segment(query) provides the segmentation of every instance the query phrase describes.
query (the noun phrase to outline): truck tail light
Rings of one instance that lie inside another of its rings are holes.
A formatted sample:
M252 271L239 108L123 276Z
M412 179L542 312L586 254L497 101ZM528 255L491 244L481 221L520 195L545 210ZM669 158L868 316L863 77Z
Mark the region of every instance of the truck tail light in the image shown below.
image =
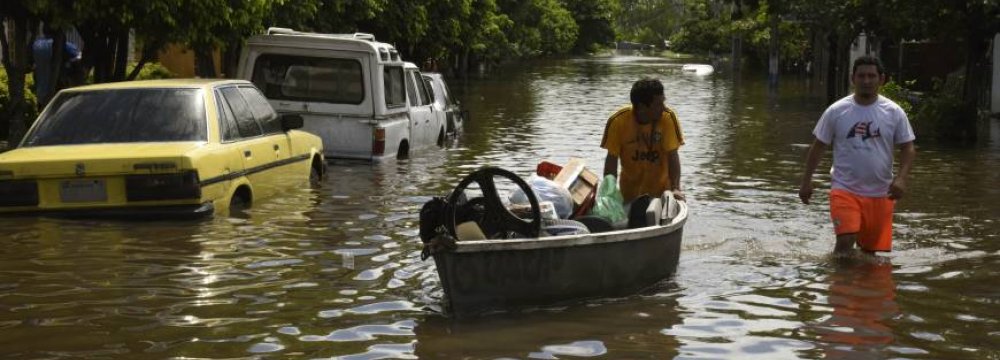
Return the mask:
M385 128L374 128L373 133L372 150L373 156L382 156L385 152Z

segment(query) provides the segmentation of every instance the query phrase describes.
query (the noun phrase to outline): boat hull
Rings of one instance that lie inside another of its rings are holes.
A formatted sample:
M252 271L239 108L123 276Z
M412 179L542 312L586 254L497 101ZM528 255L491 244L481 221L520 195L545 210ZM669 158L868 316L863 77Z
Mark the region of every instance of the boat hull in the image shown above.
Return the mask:
M535 239L496 240L459 242L455 251L436 253L434 258L445 295L445 305L449 313L456 316L470 315L495 310L549 305L589 298L618 297L634 294L672 275L677 270L686 212L686 208L668 225L595 234L565 236Z

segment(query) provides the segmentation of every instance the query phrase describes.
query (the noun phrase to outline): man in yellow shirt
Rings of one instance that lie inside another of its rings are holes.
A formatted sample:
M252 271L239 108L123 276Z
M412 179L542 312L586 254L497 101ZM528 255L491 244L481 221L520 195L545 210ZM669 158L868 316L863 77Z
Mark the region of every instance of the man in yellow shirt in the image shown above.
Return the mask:
M604 174L618 176L618 164L620 159L622 168L619 180L619 185L625 202L629 202L642 195L658 197L666 190L672 190L675 198L684 201L684 195L680 188L680 163L677 150L684 142L678 120L674 112L665 106L664 86L658 79L644 78L633 83L630 95L632 106L627 106L614 113L608 120L601 145L607 152L604 168Z

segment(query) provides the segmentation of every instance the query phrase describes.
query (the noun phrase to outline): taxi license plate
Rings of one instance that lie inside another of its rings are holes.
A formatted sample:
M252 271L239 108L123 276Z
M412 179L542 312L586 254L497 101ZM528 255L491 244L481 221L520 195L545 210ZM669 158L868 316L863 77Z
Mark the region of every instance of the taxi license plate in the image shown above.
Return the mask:
M60 182L60 197L62 202L72 203L75 202L102 202L107 201L106 181L102 179L91 179L89 180L66 180Z

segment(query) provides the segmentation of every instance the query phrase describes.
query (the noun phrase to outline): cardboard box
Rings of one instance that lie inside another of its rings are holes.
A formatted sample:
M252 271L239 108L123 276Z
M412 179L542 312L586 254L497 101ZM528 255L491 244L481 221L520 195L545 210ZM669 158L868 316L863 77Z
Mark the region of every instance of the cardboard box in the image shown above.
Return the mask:
M596 189L600 179L598 175L586 167L582 159L572 158L567 163L557 175L554 180L558 184L568 189L571 193L574 205L574 209L573 216L585 215L593 205L594 199L596 195Z

